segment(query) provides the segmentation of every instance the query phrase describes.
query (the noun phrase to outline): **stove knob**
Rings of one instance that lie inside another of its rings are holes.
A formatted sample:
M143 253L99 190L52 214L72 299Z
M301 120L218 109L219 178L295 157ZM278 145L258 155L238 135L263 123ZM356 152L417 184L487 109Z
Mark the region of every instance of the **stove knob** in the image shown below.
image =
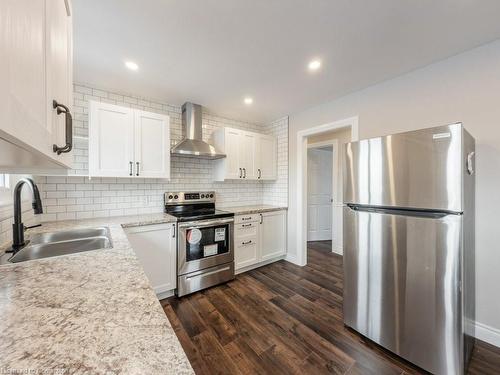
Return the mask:
M201 198L205 198L205 195L203 194L201 194Z
M213 198L214 196L214 194L210 194L210 198Z
M168 198L169 199L173 199L173 195L169 195Z
M174 199L178 199L178 195L176 195L175 194Z

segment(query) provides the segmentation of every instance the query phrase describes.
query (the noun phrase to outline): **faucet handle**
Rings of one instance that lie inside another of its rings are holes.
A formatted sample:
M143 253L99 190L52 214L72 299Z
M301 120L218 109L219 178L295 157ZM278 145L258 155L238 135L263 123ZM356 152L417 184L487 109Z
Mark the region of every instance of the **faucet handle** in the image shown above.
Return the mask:
M42 224L35 224L37 225L28 226L24 226L24 229L25 231L29 229L42 226Z

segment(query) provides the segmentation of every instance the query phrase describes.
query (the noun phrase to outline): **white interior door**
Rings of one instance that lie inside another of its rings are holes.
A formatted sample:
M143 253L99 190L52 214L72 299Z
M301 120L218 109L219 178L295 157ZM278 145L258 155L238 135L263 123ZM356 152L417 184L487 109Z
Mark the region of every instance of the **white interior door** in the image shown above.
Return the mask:
M307 166L308 180L308 241L332 240L332 174L333 162L332 147L323 149L308 149L308 162Z
M137 110L135 112L135 149L134 151L135 157L134 174L139 177L162 178L170 178L170 144L169 117L164 115Z
M134 114L133 109L110 104L90 101L90 106L89 129L89 174L92 176L115 177L129 177L134 175Z

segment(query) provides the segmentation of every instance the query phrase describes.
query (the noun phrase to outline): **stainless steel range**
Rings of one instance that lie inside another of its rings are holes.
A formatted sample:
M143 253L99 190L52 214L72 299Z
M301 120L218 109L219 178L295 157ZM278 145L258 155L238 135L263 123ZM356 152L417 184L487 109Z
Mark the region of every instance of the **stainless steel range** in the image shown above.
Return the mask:
M182 296L234 279L234 214L232 213L215 209L215 191L207 192L168 192L164 194L165 212L176 217L178 222L177 229L177 283L176 296Z

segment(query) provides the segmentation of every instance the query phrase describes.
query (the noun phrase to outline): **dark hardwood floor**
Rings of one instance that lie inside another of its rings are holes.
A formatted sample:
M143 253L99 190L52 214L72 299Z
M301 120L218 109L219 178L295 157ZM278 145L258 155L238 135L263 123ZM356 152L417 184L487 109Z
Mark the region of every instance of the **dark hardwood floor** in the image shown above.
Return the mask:
M280 261L238 276L234 281L179 299L174 297L161 301L167 315L194 369L197 374L311 374L333 373L338 374L421 374L421 370L388 352L344 326L342 318L342 257L331 253L330 241L309 243L307 267L299 267L285 261ZM469 374L500 374L500 349L478 341L469 370Z

